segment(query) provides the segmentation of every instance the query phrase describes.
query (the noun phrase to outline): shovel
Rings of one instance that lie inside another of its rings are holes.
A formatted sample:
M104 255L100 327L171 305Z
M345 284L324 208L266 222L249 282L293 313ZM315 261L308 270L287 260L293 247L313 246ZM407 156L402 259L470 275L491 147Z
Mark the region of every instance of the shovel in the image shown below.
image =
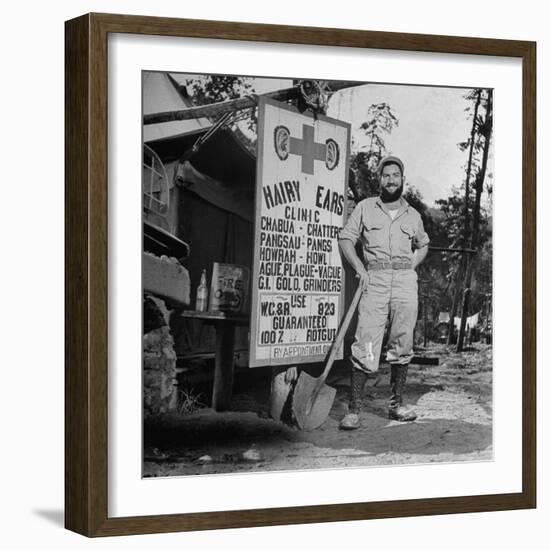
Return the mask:
M356 309L362 293L361 285L359 285L339 329L330 351L324 370L317 379L304 372L300 373L294 390L292 408L296 422L299 428L307 431L317 429L326 419L331 409L336 393L336 389L324 384L334 362L337 353L343 341L345 334Z

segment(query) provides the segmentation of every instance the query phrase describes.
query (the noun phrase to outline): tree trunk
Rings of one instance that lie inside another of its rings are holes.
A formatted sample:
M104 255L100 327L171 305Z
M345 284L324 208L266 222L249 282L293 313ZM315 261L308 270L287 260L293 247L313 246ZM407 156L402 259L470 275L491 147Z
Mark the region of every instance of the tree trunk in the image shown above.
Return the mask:
M476 177L476 193L473 217L473 224L472 233L470 239L470 248L476 249L478 243L478 239L480 220L480 205L483 188L483 184L485 180L490 143L492 131L492 90L488 90L486 113L486 117L483 129L485 140L481 165L480 170ZM468 258L465 280L465 285L463 298L460 329L457 344L457 351L462 351L464 342L464 338L471 291L471 284L475 261L475 257Z
M462 284L463 279L462 275L463 271L463 267L465 262L465 257L466 256L462 255L459 262L459 266L455 275L455 284L453 300L450 314L450 318L449 331L447 337L447 345L451 345L456 342L455 337L454 319L457 313L461 295L462 293Z
M469 300L471 291L470 286L472 271L475 257L468 257L466 261L467 263L465 280L465 284L463 292L461 311L460 324L456 350L459 352L463 350L467 316L469 308Z
M465 182L464 220L464 247L471 237L470 229L469 200L470 182L471 176L475 138L477 127L477 121L479 108L481 100L481 90L477 90L470 139L470 144ZM471 263L469 256L462 256L456 278L456 285L451 314L451 322L447 344L450 345L455 343L455 335L454 318L458 310L463 288L464 288L462 283L464 279L461 276Z
M477 96L474 111L470 140L470 146L467 167L466 171L465 188L464 220L464 240L466 244L471 236L469 232L470 228L469 211L469 198L470 184L475 138L477 127L477 122L479 106L481 101L481 90L477 90L476 94Z

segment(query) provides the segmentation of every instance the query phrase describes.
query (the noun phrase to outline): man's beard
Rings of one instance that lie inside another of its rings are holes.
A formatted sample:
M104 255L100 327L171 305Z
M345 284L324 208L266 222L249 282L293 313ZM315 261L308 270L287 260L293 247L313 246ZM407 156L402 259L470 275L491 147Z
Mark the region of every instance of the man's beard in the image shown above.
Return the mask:
M403 192L403 184L401 184L396 190L391 192L384 188L381 189L381 200L386 203L397 201L401 196Z

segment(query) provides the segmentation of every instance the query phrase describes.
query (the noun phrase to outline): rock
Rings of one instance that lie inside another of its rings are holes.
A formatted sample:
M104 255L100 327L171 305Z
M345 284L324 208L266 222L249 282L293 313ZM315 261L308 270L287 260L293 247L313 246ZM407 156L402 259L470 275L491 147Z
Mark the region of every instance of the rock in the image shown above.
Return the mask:
M242 458L247 461L253 462L257 462L263 460L263 458L260 452L256 449L252 448L242 453Z
M163 326L146 333L143 338L144 353L143 354L144 416L146 420L156 417L175 410L177 404L176 355L174 349L174 342L168 326Z

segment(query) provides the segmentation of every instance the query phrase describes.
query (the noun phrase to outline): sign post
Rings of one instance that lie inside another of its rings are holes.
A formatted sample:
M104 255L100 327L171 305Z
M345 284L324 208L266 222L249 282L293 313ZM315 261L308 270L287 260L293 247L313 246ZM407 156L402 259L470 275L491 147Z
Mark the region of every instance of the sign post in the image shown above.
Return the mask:
M350 124L320 115L314 116L268 98L261 98L259 106L258 149L254 255L253 266L250 353L250 367L318 362L324 359L336 335L344 303L344 271L338 245L339 232L345 222L350 132Z

